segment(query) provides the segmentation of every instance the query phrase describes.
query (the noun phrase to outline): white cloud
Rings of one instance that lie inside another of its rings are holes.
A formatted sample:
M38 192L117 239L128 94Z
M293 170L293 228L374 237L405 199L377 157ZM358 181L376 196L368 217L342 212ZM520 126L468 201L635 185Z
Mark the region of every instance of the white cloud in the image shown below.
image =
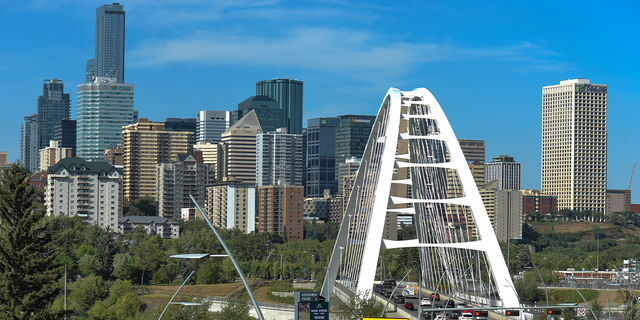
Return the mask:
M413 42L399 41L368 32L322 28L304 28L286 33L279 37L262 37L258 36L209 32L199 32L183 39L151 39L144 41L127 54L133 66L145 67L179 63L190 63L210 65L243 65L282 66L352 74L378 72L388 72L390 77L402 74L414 64L438 61L461 61L495 59L516 61L521 60L535 61L555 54L542 47L526 43L511 46L470 48L453 45L423 42Z

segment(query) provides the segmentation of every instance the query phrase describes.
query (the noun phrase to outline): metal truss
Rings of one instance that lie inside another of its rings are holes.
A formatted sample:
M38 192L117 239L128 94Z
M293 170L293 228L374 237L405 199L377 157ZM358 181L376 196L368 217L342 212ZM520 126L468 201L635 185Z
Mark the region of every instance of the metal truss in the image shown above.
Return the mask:
M431 93L422 87L408 92L392 88L386 94L373 127L347 206L322 289L322 295L329 299L336 281L353 294L364 296L371 295L381 249L418 247L420 257L422 287L473 302L478 305L500 305L504 307L519 307L519 301L492 226L472 175L455 135L441 107ZM400 241L383 239L388 213L414 216L418 239Z

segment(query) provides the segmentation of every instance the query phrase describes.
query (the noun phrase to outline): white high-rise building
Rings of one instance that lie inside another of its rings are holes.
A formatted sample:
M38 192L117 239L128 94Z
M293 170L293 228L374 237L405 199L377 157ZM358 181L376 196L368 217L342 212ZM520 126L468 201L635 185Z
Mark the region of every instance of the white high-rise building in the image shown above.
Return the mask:
M80 83L77 88L77 148L76 152L77 156L89 161L102 160L105 150L116 146L122 143L122 133L123 127L134 123L134 84L116 83L116 78L98 77L91 83Z
M284 186L303 186L304 171L303 142L303 134L290 134L275 132L277 133L261 133L256 136L256 184L258 187L275 185Z
M495 180L497 181L497 190L520 190L521 186L521 163L515 162L513 157L506 155L500 155L502 156L492 158L492 162L484 164L484 172L485 185Z
M218 143L222 141L222 133L226 131L230 127L232 119L232 111L213 111L205 110L198 112L196 120L196 131L195 142L205 142Z
M541 185L542 193L558 196L558 209L585 210L592 210L604 213L606 206L607 160L607 85L590 84L589 79L569 79L557 85L543 87L542 156Z
M57 216L61 215L70 216L80 215L88 225L96 225L112 231L118 231L118 220L121 216L123 208L121 183L123 171L105 162L88 162L83 159L74 157L66 157L48 169L48 182L45 195L45 205L48 216Z

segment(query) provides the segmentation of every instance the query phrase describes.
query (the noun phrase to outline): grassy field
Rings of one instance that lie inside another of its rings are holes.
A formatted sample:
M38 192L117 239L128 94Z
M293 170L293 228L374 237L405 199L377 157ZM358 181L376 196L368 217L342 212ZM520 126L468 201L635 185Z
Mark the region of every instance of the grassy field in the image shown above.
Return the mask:
M623 240L634 237L640 237L640 228L633 227L629 228L607 223L598 223L574 221L552 221L550 222L528 221L535 231L541 234L558 233L582 233L581 239L588 240L593 240L594 235L593 230L599 227L603 234L615 240Z
M243 286L242 282L238 282L234 283L230 283L213 285L187 285L181 290L180 295L190 296L195 297L202 298L210 296L220 296L222 297L227 295L233 291ZM154 295L166 295L171 296L177 291L180 286L154 286L152 291Z
M189 297L202 298L214 296L221 297L225 297L234 292L245 288L241 282L210 285L186 285L179 293L178 297ZM257 301L264 302L269 302L286 303L293 299L280 298L269 295L269 291L292 291L291 282L278 282L274 286L270 283L254 290L254 295ZM144 299L144 303L149 305L148 309L152 309L158 303L159 300L163 300L164 305L180 286L152 286L151 294L142 295L140 300ZM245 292L245 296L248 297Z

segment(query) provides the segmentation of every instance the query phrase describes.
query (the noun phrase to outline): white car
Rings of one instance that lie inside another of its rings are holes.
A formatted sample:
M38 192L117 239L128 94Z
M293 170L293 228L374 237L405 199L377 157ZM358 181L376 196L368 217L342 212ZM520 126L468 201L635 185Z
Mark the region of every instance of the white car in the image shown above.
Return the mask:
M473 313L471 313L463 312L461 316L460 316L458 320L473 320L474 318Z
M420 301L421 306L431 306L432 304L432 300L429 298L422 298L421 303Z
M450 318L445 314L440 314L434 319L439 320L447 320Z

